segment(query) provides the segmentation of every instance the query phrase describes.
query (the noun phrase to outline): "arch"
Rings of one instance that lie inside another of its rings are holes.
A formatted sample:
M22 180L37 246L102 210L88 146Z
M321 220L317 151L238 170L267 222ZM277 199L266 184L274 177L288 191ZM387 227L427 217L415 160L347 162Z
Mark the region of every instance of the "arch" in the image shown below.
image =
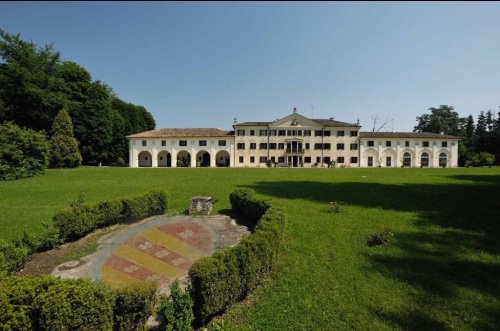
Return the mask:
M439 155L439 163L438 163L440 167L446 167L448 162L448 157L447 153L443 152L442 151Z
M367 148L363 153L363 159L366 165L366 166L370 167L379 166L380 164L378 156L378 151L373 148Z
M191 157L190 153L187 151L183 150L177 153L177 167L190 167Z
M403 167L411 167L412 165L412 157L411 153L407 151L403 153L403 161L402 163Z
M383 155L381 162L384 167L393 167L397 166L397 161L396 163L397 158L397 154L395 150L391 148L388 148L384 150Z
M143 151L139 153L138 158L138 166L141 167L152 167L152 156L150 152L146 151Z
M421 155L421 163L420 161L421 167L429 167L429 159L430 161L429 154L427 152L423 152Z
M203 150L202 150L198 152L196 156L196 166L199 167L210 167L210 155L207 151Z
M167 151L162 151L158 153L158 167L171 167L171 154Z
M229 167L230 163L230 156L228 152L224 150L220 150L222 151L217 152L216 157L216 166L219 167Z

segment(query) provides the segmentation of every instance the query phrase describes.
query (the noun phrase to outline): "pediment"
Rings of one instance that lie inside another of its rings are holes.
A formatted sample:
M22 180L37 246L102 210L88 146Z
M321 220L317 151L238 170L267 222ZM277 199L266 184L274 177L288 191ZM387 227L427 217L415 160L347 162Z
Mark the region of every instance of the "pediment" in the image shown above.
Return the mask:
M299 128L306 127L314 127L321 128L321 125L314 121L296 112L289 115L270 124L270 128L291 128L295 127Z

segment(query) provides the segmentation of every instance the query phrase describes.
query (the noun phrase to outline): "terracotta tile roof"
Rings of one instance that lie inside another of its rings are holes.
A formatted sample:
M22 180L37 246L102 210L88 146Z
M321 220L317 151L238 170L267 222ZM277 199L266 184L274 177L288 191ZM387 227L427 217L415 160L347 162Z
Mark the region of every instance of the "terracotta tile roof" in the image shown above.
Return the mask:
M359 125L350 123L342 122L334 120L326 119L310 119L313 121L323 126L347 127L360 127ZM234 126L266 126L274 122L244 122L240 123L234 124Z
M461 138L449 135L442 135L437 133L423 132L360 132L360 138L422 138L426 138L433 139L431 138L440 139L459 139Z
M237 123L233 125L235 126L266 126L272 123L273 122L241 122L243 123Z
M234 131L226 131L214 128L165 128L133 134L126 137L129 138L136 138L175 137L223 137L234 136Z

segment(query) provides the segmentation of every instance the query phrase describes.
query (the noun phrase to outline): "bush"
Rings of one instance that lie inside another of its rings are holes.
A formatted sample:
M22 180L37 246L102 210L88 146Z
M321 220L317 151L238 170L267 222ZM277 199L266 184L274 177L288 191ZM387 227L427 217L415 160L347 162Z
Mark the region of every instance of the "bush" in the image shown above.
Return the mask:
M189 277L191 281L194 306L194 312L197 323L204 324L212 317L222 312L235 302L239 300L258 286L266 274L272 270L279 252L284 235L286 216L284 209L278 207L271 201L267 201L256 196L254 190L244 189L238 189L230 194L230 200L234 210L242 214L255 225L254 232L251 236L246 237L235 247L226 249L211 256L196 261L189 271Z
M69 207L58 212L53 218L55 226L59 232L59 236L64 242L78 239L95 230L95 229L111 225L125 221L127 218L148 216L162 214L167 210L168 200L167 194L163 191L156 190L137 197L93 203L76 203Z
M374 234L370 235L369 239L367 241L367 245L371 247L374 246L383 245L387 245L390 243L390 239L389 239L393 234L390 229L386 228L382 231L376 232Z
M0 125L0 180L11 180L25 177L29 177L42 174L47 166L48 162L48 142L43 132L37 132L32 130L20 128L12 122L6 122Z
M470 155L468 159L466 161L466 165L470 165L475 167L484 166L489 166L493 165L495 161L495 157L493 154L486 152L481 152L479 153L475 153Z
M175 281L171 286L171 293L169 297L162 299L159 307L158 314L164 318L165 330L170 331L188 331L193 329L191 325L194 319L193 310L193 304L189 288L183 291L180 287L178 281Z
M116 291L116 298L114 310L114 330L144 330L146 321L152 313L156 298L156 284L149 283L145 285L132 286L117 290Z
M53 168L72 168L77 167L82 163L82 158L78 148L78 143L74 136L72 120L66 109L62 109L55 118L52 127L52 136L50 140L50 166Z

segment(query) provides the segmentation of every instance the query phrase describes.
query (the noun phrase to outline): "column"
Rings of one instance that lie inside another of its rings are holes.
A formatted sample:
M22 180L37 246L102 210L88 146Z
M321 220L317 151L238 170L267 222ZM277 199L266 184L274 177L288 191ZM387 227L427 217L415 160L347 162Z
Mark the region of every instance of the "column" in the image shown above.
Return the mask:
M196 166L197 159L196 156L197 156L196 154L196 150L193 148L192 147L190 151L191 157L191 163L190 161L191 167L195 168Z
M171 166L172 168L176 168L177 166L177 150L174 148L172 148L170 152L171 156Z
M210 167L216 167L216 153L217 153L216 149L212 147L210 150Z

